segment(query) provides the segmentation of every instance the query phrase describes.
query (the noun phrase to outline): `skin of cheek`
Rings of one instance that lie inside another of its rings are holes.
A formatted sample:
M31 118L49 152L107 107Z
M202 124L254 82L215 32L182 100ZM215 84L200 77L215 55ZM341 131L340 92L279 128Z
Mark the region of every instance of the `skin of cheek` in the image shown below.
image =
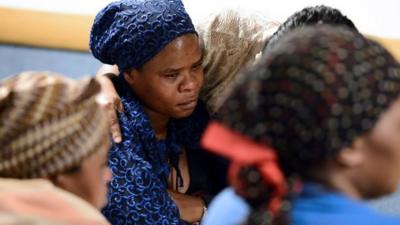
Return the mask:
M392 193L397 189L400 179L400 101L397 100L380 118L372 130L367 137L366 146L366 158L367 162L365 164L367 168L365 174L369 175L373 181L371 186L376 186L376 197Z

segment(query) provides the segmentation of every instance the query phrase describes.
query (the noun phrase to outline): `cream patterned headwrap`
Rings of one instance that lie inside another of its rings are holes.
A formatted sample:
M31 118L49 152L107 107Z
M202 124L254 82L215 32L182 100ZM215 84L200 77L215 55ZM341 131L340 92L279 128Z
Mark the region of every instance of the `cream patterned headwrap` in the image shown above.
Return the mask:
M255 15L249 15L232 10L225 10L213 16L210 20L200 24L197 29L201 38L204 51L204 58L203 63L205 76L204 85L200 94L201 99L207 103L207 107L211 113L216 112L229 94L234 82L236 75L245 67L255 61L256 57L262 50L267 39L272 33L277 24L271 22L267 22L262 18Z
M0 177L25 178L34 178L47 176L60 173L79 165L85 158L109 141L107 117L95 100L101 87L93 77L77 81L71 80L56 74L41 72L24 72L0 83Z

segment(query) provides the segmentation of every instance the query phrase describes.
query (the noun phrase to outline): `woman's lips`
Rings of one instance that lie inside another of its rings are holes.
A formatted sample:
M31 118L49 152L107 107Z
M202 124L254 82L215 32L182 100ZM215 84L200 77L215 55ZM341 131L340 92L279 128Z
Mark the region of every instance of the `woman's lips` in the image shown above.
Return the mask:
M180 108L187 110L193 109L196 106L197 102L197 98L195 99L181 103L177 104Z

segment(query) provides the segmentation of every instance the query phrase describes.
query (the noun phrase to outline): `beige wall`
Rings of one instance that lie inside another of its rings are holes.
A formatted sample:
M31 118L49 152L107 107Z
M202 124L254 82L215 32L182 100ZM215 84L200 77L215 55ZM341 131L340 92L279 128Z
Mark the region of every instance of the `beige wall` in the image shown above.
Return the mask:
M59 48L75 50L88 51L88 46L89 36L91 25L93 21L93 16L62 13L57 13L22 9L4 8L0 8L0 13L1 17L0 24L0 43L22 44L32 46L42 47Z
M4 43L21 44L32 46L67 49L83 51L88 51L88 43L90 30L94 16L92 15L82 15L70 13L60 13L44 11L39 11L27 9L20 9L0 7L0 13L1 17L0 24L0 42ZM370 36L380 42L392 52L400 62L400 39L391 39L374 36Z

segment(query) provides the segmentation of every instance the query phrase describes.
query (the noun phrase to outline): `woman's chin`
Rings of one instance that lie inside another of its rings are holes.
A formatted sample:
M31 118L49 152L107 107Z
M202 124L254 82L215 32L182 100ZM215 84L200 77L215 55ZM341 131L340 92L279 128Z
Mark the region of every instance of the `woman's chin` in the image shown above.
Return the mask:
M193 113L194 109L193 107L193 109L181 110L178 111L173 114L175 115L171 116L176 119L180 119L185 118L189 116Z

